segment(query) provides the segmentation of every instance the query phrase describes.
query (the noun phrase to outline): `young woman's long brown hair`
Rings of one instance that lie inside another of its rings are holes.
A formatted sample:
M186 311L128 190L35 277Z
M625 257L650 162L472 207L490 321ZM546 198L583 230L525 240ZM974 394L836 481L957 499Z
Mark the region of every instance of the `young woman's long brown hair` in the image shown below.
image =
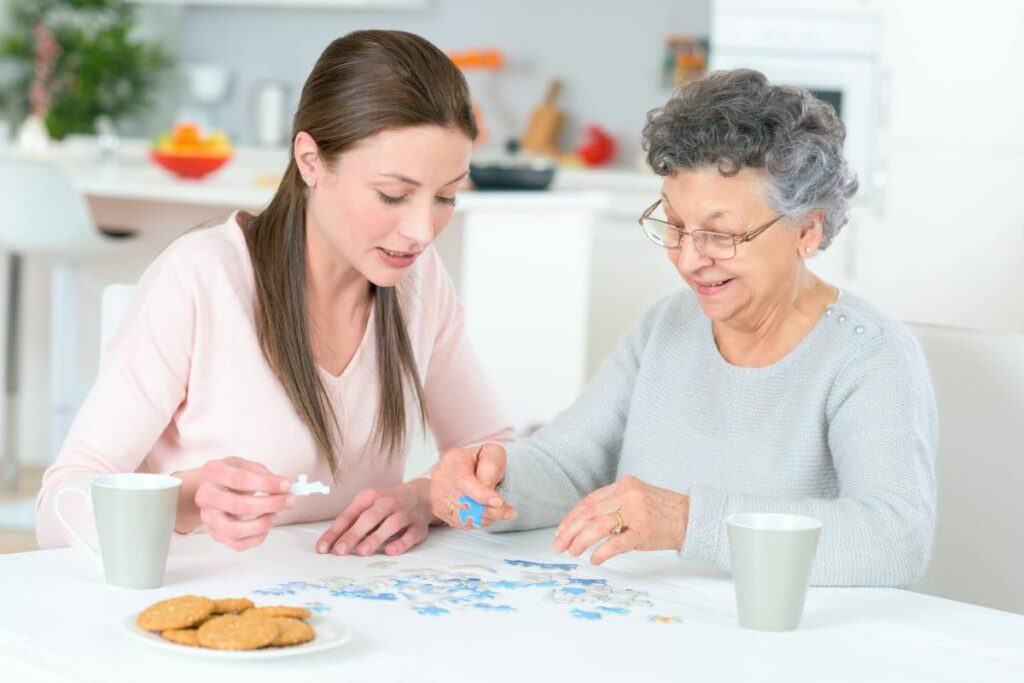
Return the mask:
M305 83L293 124L292 139L303 130L316 141L321 161L333 168L339 155L355 143L384 130L424 125L456 128L474 140L478 133L471 111L471 101L465 79L450 59L430 42L413 34L396 31L356 31L334 41L323 52ZM317 372L307 311L305 269L307 188L292 157L277 191L267 208L247 222L245 233L256 282L256 322L259 341L264 355L335 473L339 471L340 430L328 395ZM407 391L416 397L421 419L425 419L423 392L395 287L377 287L372 284L380 390L375 435L389 454L394 454L405 441Z

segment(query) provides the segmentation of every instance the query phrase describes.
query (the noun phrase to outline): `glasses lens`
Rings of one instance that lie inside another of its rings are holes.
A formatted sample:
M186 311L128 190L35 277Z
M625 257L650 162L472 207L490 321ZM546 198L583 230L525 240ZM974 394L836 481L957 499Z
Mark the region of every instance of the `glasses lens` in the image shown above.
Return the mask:
M649 219L643 219L641 223L646 234L650 240L659 245L665 247L674 247L678 242L678 234L664 223L657 220Z
M679 245L680 239L679 231L668 224L668 219L661 204L659 204L649 215L649 216L641 221L644 230L649 239L658 245L669 248L674 248Z
M731 236L713 232L699 231L693 232L693 239L695 244L704 255L710 258L718 260L726 260L734 257L736 253L736 244Z

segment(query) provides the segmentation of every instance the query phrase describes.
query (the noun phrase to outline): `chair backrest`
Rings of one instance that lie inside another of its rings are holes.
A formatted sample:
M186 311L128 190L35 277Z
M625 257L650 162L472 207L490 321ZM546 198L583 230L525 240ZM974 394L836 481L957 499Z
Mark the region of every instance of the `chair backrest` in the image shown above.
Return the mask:
M1024 421L1024 334L996 333L911 323L928 361L939 411L938 496L938 520L931 562L921 589L936 595L1024 614L1024 501L1024 443L1021 438Z
M107 347L120 328L121 324L129 310L136 287L128 284L112 284L104 288L101 305L100 358L105 352Z
M22 253L75 253L102 246L105 242L96 228L84 198L59 168L39 160L0 158L0 204L3 214L0 224L0 250Z

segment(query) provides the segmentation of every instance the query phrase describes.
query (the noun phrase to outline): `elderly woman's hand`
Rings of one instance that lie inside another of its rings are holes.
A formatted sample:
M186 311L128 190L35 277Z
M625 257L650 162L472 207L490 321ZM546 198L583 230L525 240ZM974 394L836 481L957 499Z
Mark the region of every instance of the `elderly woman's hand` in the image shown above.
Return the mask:
M681 549L685 538L689 513L689 496L648 484L633 476L628 476L612 484L590 493L569 512L558 527L554 547L557 552L569 551L575 558L602 538L609 538L592 553L591 562L597 566L616 555L635 550Z
M497 444L486 444L481 446L467 449L454 449L445 453L431 475L431 496L433 513L439 520L457 528L471 528L461 523L457 511L465 506L457 501L462 496L468 496L485 506L481 522L484 527L496 521L512 519L516 516L515 510L501 499L495 488L504 476L506 465L506 454L504 448Z

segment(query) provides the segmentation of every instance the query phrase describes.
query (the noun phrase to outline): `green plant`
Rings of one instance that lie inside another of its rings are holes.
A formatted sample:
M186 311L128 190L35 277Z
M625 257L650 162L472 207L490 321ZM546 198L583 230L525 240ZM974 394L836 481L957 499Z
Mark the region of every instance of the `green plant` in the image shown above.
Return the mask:
M11 76L0 85L0 107L19 121L31 112L44 114L49 135L59 139L70 133L93 133L96 118L103 114L115 120L145 112L161 71L170 65L170 59L160 46L143 43L130 36L134 21L134 10L122 0L11 0L11 32L0 37L0 59L9 62ZM55 53L45 52L53 61L40 68L39 36L51 36L56 43Z

